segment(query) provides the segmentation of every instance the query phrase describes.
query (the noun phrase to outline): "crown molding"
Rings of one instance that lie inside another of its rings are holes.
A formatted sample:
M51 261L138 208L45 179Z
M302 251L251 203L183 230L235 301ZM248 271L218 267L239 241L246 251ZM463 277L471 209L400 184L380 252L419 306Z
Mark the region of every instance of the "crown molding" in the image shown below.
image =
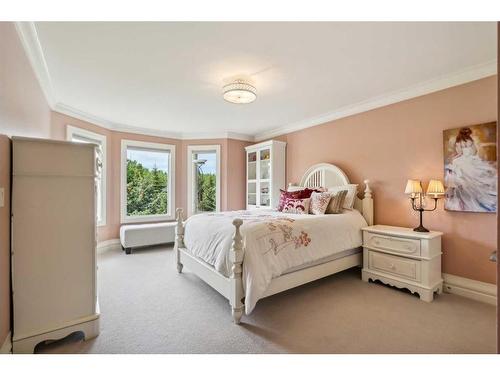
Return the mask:
M111 131L135 134L182 140L216 139L233 139L254 142L254 136L233 132L210 132L188 133L166 131L157 129L151 129L131 126L131 125L114 122L105 119L83 111L63 103L56 103L52 109L53 111L97 125Z
M35 73L37 79L48 103L49 107L53 108L56 102L56 97L47 64L43 52L35 25L33 22L14 22L17 33L20 39L26 54Z
M174 132L136 127L125 124L114 122L108 120L63 103L59 102L54 105L52 110L80 120L88 122L102 127L108 130L128 133L162 137L165 138L182 139L182 134L179 132Z
M223 138L239 140L243 141L254 142L256 138L252 135L250 135L234 132L204 132L200 133L182 133L182 139L185 140L208 139L219 139Z
M423 82L404 89L395 91L350 105L338 109L330 112L294 123L278 127L271 130L262 132L255 135L255 140L257 142L318 125L392 104L446 89L497 74L497 59L490 61L467 68L457 72Z

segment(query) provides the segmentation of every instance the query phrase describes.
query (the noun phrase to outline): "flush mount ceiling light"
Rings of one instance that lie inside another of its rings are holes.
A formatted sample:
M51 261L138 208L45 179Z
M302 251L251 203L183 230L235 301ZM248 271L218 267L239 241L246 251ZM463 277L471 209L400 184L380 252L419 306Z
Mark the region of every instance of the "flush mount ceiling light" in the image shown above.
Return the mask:
M257 98L256 92L256 88L243 80L237 80L229 84L223 86L223 98L227 101L232 103L241 104L247 104L253 102Z

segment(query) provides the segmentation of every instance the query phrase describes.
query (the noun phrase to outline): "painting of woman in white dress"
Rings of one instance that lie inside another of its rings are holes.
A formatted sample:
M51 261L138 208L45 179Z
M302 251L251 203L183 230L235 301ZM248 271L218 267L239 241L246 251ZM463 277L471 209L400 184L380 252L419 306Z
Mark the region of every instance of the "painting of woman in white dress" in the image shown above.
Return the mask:
M445 209L456 211L483 212L496 212L497 206L497 176L496 143L496 123L489 123L460 128L444 130L445 184L446 188L445 203Z

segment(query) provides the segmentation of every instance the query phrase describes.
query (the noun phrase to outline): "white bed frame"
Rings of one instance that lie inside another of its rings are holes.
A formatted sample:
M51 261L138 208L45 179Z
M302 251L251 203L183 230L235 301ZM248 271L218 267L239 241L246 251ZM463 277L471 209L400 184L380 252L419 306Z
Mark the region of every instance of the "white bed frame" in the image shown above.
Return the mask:
M232 221L235 228L232 245L230 252L230 261L232 265L230 277L226 277L218 272L211 266L189 253L185 247L184 240L184 226L181 207L176 209L177 219L175 246L177 269L180 274L185 266L229 300L234 323L239 324L244 311L244 305L243 301L245 294L243 289L242 272L244 257L243 239L240 230L243 221L237 218ZM362 252L354 254L282 275L273 279L264 297L270 296L353 267L362 265ZM344 172L336 166L328 163L315 164L306 171L299 186L308 187L331 187L349 184L349 180ZM363 200L356 197L354 208L362 213L369 226L373 224L373 199L368 180L364 180L365 187Z

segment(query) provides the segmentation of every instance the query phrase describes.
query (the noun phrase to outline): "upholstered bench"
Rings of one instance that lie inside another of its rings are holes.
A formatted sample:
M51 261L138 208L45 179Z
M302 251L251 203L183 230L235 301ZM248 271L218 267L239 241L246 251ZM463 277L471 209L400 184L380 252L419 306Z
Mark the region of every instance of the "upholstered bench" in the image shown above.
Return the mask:
M169 222L167 223L155 223L145 224L123 225L120 229L120 241L122 246L122 250L125 250L126 254L130 254L132 252L132 248L138 247L155 245L160 244L175 242L175 230L176 222Z

